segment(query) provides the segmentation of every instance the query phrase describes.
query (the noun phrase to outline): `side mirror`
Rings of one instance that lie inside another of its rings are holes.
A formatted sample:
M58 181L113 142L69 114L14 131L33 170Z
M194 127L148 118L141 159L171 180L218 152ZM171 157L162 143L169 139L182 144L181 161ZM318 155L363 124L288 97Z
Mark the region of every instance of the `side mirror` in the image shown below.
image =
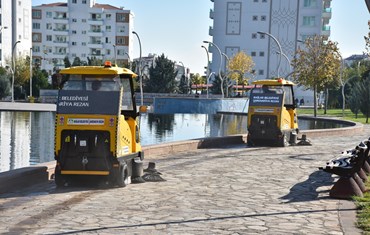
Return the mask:
M146 113L148 108L148 107L144 105L143 105L139 107L139 112L142 113Z

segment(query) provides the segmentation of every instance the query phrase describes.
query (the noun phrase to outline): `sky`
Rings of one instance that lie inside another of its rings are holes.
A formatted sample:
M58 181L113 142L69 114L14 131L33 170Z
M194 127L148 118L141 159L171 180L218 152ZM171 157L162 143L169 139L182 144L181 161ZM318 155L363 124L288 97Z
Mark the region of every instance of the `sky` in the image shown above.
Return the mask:
M213 22L209 17L209 12L212 7L213 10L213 3L209 0L97 0L95 3L108 4L130 10L134 13L134 29L140 37L142 48L142 55L146 56L150 53L159 55L163 54L169 59L173 61L182 62L184 66L190 68L190 72L203 74L207 63L207 56L205 51L202 47L204 39L212 41L212 38L208 35L209 29ZM332 12L332 18L330 22L331 30L330 40L338 42L338 46L344 59L353 54L362 54L365 50L365 45L364 36L368 34L369 28L367 23L370 19L370 15L368 11L364 0L334 0L331 2ZM66 2L66 0L32 0L33 6L49 3L58 2ZM139 46L137 40L134 40L134 58L139 58Z

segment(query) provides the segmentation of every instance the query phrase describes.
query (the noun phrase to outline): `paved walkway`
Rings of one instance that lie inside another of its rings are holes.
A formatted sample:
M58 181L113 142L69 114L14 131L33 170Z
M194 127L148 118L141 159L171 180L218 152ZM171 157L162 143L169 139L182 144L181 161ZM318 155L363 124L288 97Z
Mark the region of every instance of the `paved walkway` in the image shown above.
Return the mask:
M56 189L53 182L36 186L30 189L0 196L0 233L23 234L239 234L360 234L354 226L355 212L351 202L329 198L329 190L335 179L328 174L317 169L343 149L351 148L369 136L370 127L366 125L363 132L350 137L322 137L311 140L314 146L299 146L283 148L247 148L243 145L217 149L202 149L170 156L159 156L149 160L156 162L158 170L163 173L164 182L149 182L141 184L131 184L125 188L91 188L71 187L64 189Z

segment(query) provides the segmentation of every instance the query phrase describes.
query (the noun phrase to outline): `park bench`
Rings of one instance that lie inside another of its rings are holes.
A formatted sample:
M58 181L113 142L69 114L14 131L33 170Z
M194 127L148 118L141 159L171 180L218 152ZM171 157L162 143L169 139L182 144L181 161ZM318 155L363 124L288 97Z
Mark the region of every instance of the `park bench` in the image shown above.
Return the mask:
M319 167L319 169L331 174L339 176L339 178L331 189L330 192L330 197L344 199L349 199L353 196L358 196L362 197L366 189L364 182L368 181L367 180L367 176L370 172L369 160L370 140L368 139L360 143L353 149L345 150L337 157L328 161L324 167Z

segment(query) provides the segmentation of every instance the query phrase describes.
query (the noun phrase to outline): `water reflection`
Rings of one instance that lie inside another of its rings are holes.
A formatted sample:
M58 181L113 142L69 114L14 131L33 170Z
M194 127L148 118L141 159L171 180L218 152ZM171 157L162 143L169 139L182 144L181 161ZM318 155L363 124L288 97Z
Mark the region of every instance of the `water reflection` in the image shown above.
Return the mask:
M0 112L0 172L11 170L54 160L54 118L55 114L52 112ZM221 114L217 115L195 114L150 114L145 114L140 117L141 133L141 141L143 146L162 143L207 137L213 137L247 133L247 116L239 115L229 115ZM340 125L322 121L299 120L299 125L301 130L308 129L342 127Z
M0 172L6 171L43 162L50 161L54 156L53 152L54 148L54 113L50 112L0 112Z
M243 116L218 114L213 115L201 114L153 114L146 114L141 117L141 137L142 145L158 144L159 143L177 141L197 138L223 136L242 133L246 133L247 129L247 117Z

